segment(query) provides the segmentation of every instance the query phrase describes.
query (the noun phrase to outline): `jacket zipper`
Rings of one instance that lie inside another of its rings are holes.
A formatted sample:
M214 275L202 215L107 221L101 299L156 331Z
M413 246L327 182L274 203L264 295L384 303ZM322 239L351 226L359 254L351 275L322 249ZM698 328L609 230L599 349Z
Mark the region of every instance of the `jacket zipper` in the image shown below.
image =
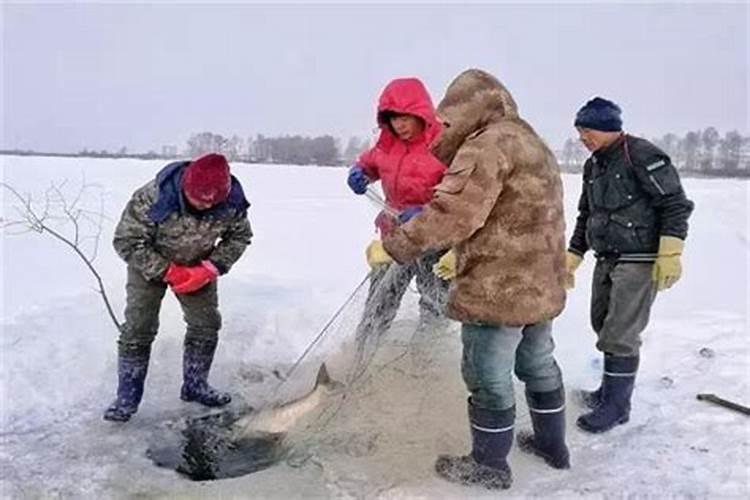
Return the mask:
M409 153L410 149L408 143L406 145L406 151L400 158L398 163L397 168L396 174L394 182L394 195L395 201L398 205L402 205L401 204L398 194L398 187L400 172L403 162L405 158Z

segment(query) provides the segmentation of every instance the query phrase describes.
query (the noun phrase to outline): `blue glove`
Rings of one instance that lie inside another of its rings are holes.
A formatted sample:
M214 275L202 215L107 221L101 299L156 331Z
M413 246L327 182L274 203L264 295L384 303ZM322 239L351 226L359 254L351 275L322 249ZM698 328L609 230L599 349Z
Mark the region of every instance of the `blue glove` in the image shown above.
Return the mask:
M408 221L415 216L422 212L423 208L422 206L415 206L407 209L400 213L398 217L399 223L402 224Z
M355 165L350 169L348 177L347 182L352 191L356 194L360 195L365 193L370 180L359 165Z

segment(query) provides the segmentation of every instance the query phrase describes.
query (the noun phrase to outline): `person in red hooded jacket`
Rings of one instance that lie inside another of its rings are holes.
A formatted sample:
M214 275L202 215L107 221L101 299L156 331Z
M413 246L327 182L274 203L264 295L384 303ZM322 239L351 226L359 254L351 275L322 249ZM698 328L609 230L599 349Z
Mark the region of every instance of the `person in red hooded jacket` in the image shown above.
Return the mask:
M381 181L387 208L377 216L375 223L381 235L387 234L397 225L406 221L421 211L423 205L431 200L434 188L441 180L446 168L431 152L430 148L442 132L442 124L438 121L432 101L423 83L418 78L401 78L390 81L379 98L377 113L380 135L375 146L362 154L349 172L348 183L354 194L365 194L370 183ZM429 254L408 265L395 264L383 249L381 241L377 238L367 247L368 262L372 268L370 290L363 319L358 329L358 337L373 331L382 333L389 328L397 313L400 302L412 279L416 278L420 299L420 325L425 326L444 316L448 283L433 273L433 268L445 251Z

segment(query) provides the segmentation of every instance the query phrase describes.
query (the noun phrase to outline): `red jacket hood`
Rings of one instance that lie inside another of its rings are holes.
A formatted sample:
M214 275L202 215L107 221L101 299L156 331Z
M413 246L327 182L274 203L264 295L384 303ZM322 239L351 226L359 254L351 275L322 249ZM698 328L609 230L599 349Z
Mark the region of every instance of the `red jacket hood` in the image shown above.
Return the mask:
M400 78L391 81L384 89L379 99L377 119L381 132L377 145L387 150L394 142L399 140L391 130L390 126L380 120L380 114L385 111L392 111L397 113L414 115L420 117L425 123L425 131L421 137L411 142L425 142L428 147L436 140L442 130L442 124L438 121L433 103L429 94L423 83L418 78Z

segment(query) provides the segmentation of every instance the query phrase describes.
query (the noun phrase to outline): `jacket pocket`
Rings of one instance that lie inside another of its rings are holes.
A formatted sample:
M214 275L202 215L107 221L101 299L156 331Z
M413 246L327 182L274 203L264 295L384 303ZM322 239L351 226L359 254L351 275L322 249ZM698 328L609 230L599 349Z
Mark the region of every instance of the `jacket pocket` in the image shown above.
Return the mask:
M591 184L591 196L594 206L603 208L609 210L617 210L632 204L637 201L631 180L628 175L618 172L611 172L592 179Z
M615 250L621 253L629 253L642 251L641 245L637 230L641 225L635 220L622 214L613 213L609 215L611 223L608 238L609 241Z
M471 175L476 168L476 163L472 163L470 164L462 165L456 168L451 167L446 171L444 176L440 183L434 187L436 191L451 194L456 194L462 192L468 182Z
M648 180L659 195L664 196L670 195L681 191L681 184L676 169L666 160L663 159L645 167L648 174Z

